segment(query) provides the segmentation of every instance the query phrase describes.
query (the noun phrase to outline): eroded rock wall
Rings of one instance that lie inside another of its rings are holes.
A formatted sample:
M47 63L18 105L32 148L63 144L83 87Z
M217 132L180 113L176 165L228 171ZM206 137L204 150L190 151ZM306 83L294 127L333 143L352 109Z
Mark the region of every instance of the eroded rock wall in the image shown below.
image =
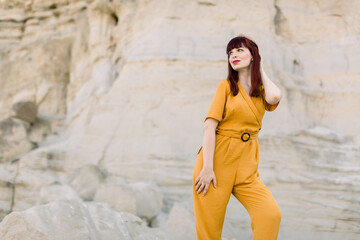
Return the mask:
M197 151L201 144L203 120L218 82L226 76L227 69L225 49L227 42L239 33L247 34L258 43L265 70L271 78L282 90L284 95L276 112L266 113L260 135L260 174L275 196L282 210L282 223L279 239L328 239L356 239L359 231L360 188L358 184L360 149L360 100L359 43L360 31L357 10L360 6L359 1L349 1L345 4L339 1L222 1L210 0L186 1L164 0L159 1L141 0L52 1L48 0L18 1L13 0L0 2L0 112L1 126L14 122L14 135L2 130L0 152L1 213L2 217L14 210L22 210L60 198L52 195L54 186L60 185L64 195L74 198L83 196L71 183L71 177L86 166L97 166L113 179L110 186L99 183L99 192L108 189L115 189L126 180L131 184L138 182L150 182L159 185L164 198L161 214L149 220L149 225L165 227L182 238L171 223L179 223L176 213L181 209L188 209L183 225L187 228L192 225L191 179ZM224 237L231 239L240 234L251 235L248 215L239 203L231 199L224 225ZM36 106L36 119L31 112L20 119L13 112L14 107L25 102ZM135 196L119 191L114 191L129 200L124 208L109 200L115 209L130 209L136 214ZM91 189L91 200L105 200L96 189ZM42 197L36 198L40 190Z

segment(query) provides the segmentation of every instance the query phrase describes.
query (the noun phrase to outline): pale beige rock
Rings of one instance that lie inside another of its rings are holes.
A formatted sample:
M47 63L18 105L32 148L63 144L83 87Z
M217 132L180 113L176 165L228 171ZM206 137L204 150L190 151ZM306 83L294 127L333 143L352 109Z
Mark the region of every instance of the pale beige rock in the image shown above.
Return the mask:
M153 228L161 228L165 230L166 232L166 229L164 229L166 226L167 220L168 222L169 213L164 211L161 211L160 213L149 222L149 226Z
M27 137L27 130L29 126L28 123L12 118L8 118L1 121L0 122L0 162L4 162L7 161L12 160L28 152L33 148L33 144L29 140Z
M58 199L66 199L79 198L76 192L66 184L66 178L69 174L64 172L62 165L62 159L65 157L63 149L58 149L51 146L43 147L36 149L20 158L15 164L17 165L13 167L12 173L14 176L12 181L13 185L13 189L12 210L19 211L24 210L32 206L42 204Z
M97 189L100 185L106 179L107 173L102 169L95 165L86 165L69 176L68 182L71 187L76 191L83 200L89 201L93 200L94 197Z
M56 183L51 185L45 186L40 189L39 198L38 204L46 204L50 202L54 202L60 200L75 200L73 199L80 201L81 199L78 195L70 186L66 185L62 185L58 183Z
M22 48L9 58L1 62L0 74L7 77L0 77L0 83L3 87L0 97L1 108L0 109L1 119L8 115L12 106L18 102L33 102L37 107L37 113L38 117L47 119L51 121L57 122L59 118L63 120L66 112L66 85L69 80L69 47L72 41L66 37L63 39L42 39L43 43L39 44L32 42ZM53 133L59 128L55 123L52 127Z
M126 211L135 214L145 220L149 222L157 216L160 212L163 205L163 197L160 188L154 183L148 182L144 182L128 183L122 182L108 181L108 182L99 186L96 192L94 199L96 201L106 202L117 211Z
M18 161L12 161L14 162L1 163L0 166L0 221L8 214L12 211L14 198L14 184L16 176L17 162Z
M171 237L172 235L172 239L176 239L180 240L185 239L191 240L192 239L196 239L195 224L193 214L180 204L179 203L175 203L169 215L169 217L166 225L166 229L168 232Z
M136 215L148 221L150 221L159 214L163 205L163 198L162 193L159 187L153 182L137 182L129 184L129 186L134 193L136 198Z
M167 225L161 218L170 213L174 202L191 201L191 179L195 159L202 140L203 121L218 82L227 75L225 48L228 41L239 33L247 34L258 43L265 71L283 92L283 98L275 112L265 114L259 139L261 152L259 170L262 178L273 192L282 210L283 218L279 239L357 239L359 217L357 211L360 199L358 182L360 134L360 98L359 65L360 59L359 34L359 1L351 0L344 3L340 1L256 1L220 0L178 1L174 0L146 1L56 1L10 1L0 2L0 119L6 119L13 104L22 101L33 101L39 108L38 118L44 120L30 128L28 137L40 147L19 159L19 186L11 184L7 176L16 176L13 170L3 172L4 200L1 206L5 212L10 211L11 186L15 186L15 205L22 209L36 203L35 192L59 182L66 185L66 177L88 164L101 166L113 176L141 182L152 181L159 185L163 194L162 212L150 222L156 226ZM237 201L230 201L229 208L232 214L226 215L223 238L232 239L239 235L251 238L250 220Z
M43 203L44 201L41 197L41 191L44 187L48 187L57 183L59 179L54 175L52 173L39 170L29 169L25 169L20 166L14 181L15 186L14 187L13 211L22 211L27 209L35 205ZM23 160L19 160L19 165L20 165Z
M50 145L40 147L23 156L20 160L19 168L20 172L29 170L32 171L45 172L55 174L55 172L57 176L66 175L66 177L71 173L66 172L63 164L63 159L67 158L66 149L62 148L60 144L48 144ZM65 177L61 177L64 181Z
M164 233L157 229L149 229L140 218L125 212L118 212L114 211L106 205L101 203L85 203L75 200L64 200L62 201L57 201L44 205L34 207L22 212L14 212L8 215L0 224L0 238L3 240L31 240L35 239L44 240L76 239L111 240L115 239L124 240L128 240L135 239L139 240L152 239L164 239Z
M94 201L99 202L104 202L108 203L111 207L117 211L125 211L134 214L136 214L136 197L133 191L125 184L114 184L106 183L101 185L97 188L96 193L94 199Z
M34 123L35 120L37 115L37 106L32 102L16 102L12 107L11 111L10 116L30 123Z
M31 127L28 133L28 137L32 142L40 144L45 141L45 140L52 132L52 126L51 126L54 121L50 121L50 122L45 119L39 118L37 118L35 122ZM57 127L54 128L57 129Z

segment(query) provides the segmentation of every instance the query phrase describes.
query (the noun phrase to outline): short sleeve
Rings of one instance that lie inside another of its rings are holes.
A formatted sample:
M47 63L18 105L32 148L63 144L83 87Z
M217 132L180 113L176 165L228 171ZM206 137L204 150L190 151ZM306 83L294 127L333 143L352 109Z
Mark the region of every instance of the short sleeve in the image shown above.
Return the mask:
M264 100L265 102L265 109L268 111L274 111L277 107L279 105L280 101L275 104L272 105L268 103Z
M267 102L266 103L265 96L265 91L263 91L263 100L265 108L265 110L270 111L274 111L277 107L279 105L280 101L275 104L272 105Z
M219 122L223 119L224 111L226 103L228 92L227 86L228 84L226 79L223 79L219 84L216 91L211 103L205 119L209 118L213 118L219 121Z

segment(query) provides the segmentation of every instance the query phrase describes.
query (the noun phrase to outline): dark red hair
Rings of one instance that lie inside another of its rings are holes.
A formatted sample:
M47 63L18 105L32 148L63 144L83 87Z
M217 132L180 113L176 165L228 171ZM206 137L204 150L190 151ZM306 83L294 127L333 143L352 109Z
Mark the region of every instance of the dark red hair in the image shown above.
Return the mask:
M262 94L261 90L262 82L260 70L260 63L261 57L259 53L258 47L256 43L244 35L240 35L230 40L227 46L226 52L229 60L229 52L235 48L244 47L248 48L253 58L251 69L251 83L250 96L259 96ZM238 71L234 70L228 60L228 75L227 79L229 80L232 93L235 97L237 95L239 90L238 83Z

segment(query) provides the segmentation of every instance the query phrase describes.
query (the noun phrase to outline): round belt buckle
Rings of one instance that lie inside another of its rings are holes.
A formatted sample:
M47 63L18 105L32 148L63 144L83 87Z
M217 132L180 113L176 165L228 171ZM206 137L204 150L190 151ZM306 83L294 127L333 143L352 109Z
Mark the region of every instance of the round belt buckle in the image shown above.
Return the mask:
M244 132L241 136L241 140L245 142L247 142L250 138L250 134L248 132ZM248 137L245 141L244 138L243 139L244 135L248 135Z

